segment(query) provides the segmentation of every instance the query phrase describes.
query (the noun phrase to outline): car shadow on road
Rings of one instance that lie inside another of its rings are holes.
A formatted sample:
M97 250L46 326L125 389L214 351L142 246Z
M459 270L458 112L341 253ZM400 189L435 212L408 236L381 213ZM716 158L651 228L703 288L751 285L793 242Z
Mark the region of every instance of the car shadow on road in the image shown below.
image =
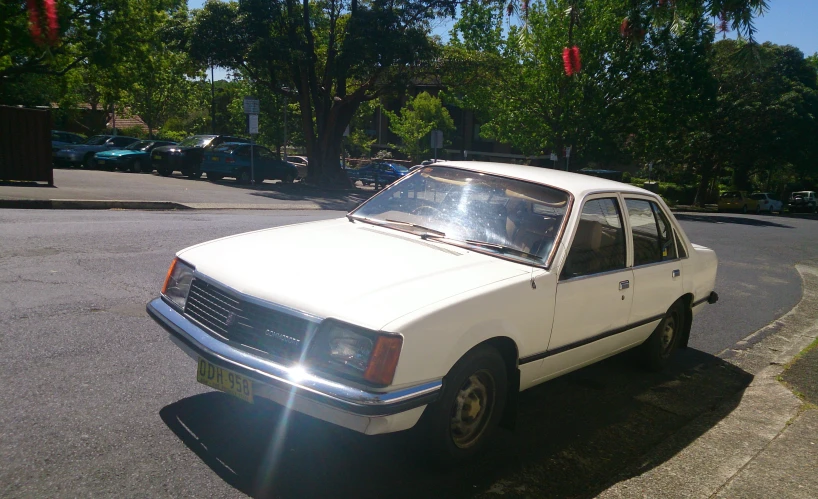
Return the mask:
M664 373L647 373L635 364L632 354L625 353L521 393L516 430L500 430L485 452L470 462L450 469L436 468L415 444L418 436L411 431L370 437L291 412L259 399L253 406L216 391L187 398L162 408L159 414L168 427L206 464L227 483L252 497L472 497L490 492L502 493L505 497L592 497L612 484L648 470L681 450L731 411L753 376L716 357L691 349L679 353L677 362ZM658 462L645 461L645 454L662 442L673 442ZM678 431L696 418L697 423L684 432Z
M718 215L707 215L687 213L675 213L674 215L677 220L684 221L701 222L719 224L732 224L745 225L759 227L770 227L787 228L791 229L795 227L771 221L768 219L763 219L749 216L745 217Z
M285 201L309 201L317 204L323 209L348 211L358 205L373 195L374 191L359 189L344 189L340 190L326 189L298 182L287 184L279 182L265 182L253 185L245 184L240 184L230 180L210 181L217 184L247 191L250 195Z

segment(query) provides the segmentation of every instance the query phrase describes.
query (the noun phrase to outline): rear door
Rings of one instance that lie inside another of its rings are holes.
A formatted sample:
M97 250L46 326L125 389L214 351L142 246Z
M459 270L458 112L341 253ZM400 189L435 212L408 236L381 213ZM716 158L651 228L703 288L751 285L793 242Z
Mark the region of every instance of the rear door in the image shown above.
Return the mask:
M683 295L683 282L682 267L676 245L676 239L668 217L657 203L648 197L636 197L626 196L625 201L631 246L633 250L633 300L628 321L629 327L640 328L645 337L649 335L656 323L662 318L673 303Z

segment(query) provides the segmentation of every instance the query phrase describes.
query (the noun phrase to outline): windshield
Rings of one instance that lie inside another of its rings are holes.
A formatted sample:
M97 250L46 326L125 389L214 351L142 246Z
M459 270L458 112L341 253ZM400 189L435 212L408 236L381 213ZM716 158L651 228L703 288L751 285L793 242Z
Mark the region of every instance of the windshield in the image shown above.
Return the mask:
M206 147L216 136L192 136L182 141L177 145L184 147Z
M739 198L740 196L741 195L737 192L726 192L721 195L721 199L726 199Z
M791 197L795 198L796 197L809 197L810 191L804 191L800 192L793 192L791 196Z
M231 153L237 150L248 146L244 144L232 143L225 143L227 144L220 145L213 149L213 151L220 152Z
M402 173L406 173L410 170L402 165L390 163L391 165L397 172Z
M533 260L540 264L546 260L553 247L567 209L569 196L566 192L542 185L472 171L440 166L425 168L384 190L351 214L352 218L364 218L373 223L415 232L425 237L442 237L449 242L458 243L516 259Z
M147 150L149 146L154 142L152 141L138 141L125 147L124 149L129 150L134 150L143 151Z
M86 140L84 144L89 145L101 145L105 143L110 137L106 136L93 136Z

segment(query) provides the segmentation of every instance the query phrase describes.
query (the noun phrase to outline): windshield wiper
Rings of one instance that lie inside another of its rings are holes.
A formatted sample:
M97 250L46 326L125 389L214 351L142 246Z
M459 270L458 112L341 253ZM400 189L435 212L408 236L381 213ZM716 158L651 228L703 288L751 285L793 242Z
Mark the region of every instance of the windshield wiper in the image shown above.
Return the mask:
M510 253L532 259L540 260L541 256L530 253L508 246L484 241L472 240L467 239L465 242L469 244L486 248L494 249L503 254Z
M408 226L425 231L425 234L421 234L421 237L444 237L446 236L445 232L439 230L426 227L421 225L410 222L388 219L386 221L387 223Z

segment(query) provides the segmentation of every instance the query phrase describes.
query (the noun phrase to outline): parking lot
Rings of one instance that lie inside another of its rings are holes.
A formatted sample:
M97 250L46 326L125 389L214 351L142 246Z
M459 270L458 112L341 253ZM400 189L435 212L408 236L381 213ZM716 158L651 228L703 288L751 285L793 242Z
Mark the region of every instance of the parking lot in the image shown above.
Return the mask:
M156 294L173 253L182 247L225 235L277 225L341 216L339 211L179 211L171 212L2 210L0 218L0 358L0 396L5 401L0 408L0 480L8 496L184 496L221 497L244 494L278 497L356 496L361 497L469 497L503 492L504 497L591 497L639 463L640 456L698 416L709 413L715 425L720 417L711 411L749 383L753 376L721 360L734 348L746 348L745 337L787 311L801 299L801 283L793 264L816 256L816 221L810 219L717 214L678 214L691 240L715 248L720 256L719 303L696 318L689 348L667 373L648 374L633 365L627 353L525 392L520 405L520 419L516 431L502 431L485 456L451 471L430 467L414 448L411 433L368 437L260 403L249 405L214 392L195 382L195 364L167 340L166 334L144 314L144 304ZM355 255L336 255L327 241L327 258L354 260Z

